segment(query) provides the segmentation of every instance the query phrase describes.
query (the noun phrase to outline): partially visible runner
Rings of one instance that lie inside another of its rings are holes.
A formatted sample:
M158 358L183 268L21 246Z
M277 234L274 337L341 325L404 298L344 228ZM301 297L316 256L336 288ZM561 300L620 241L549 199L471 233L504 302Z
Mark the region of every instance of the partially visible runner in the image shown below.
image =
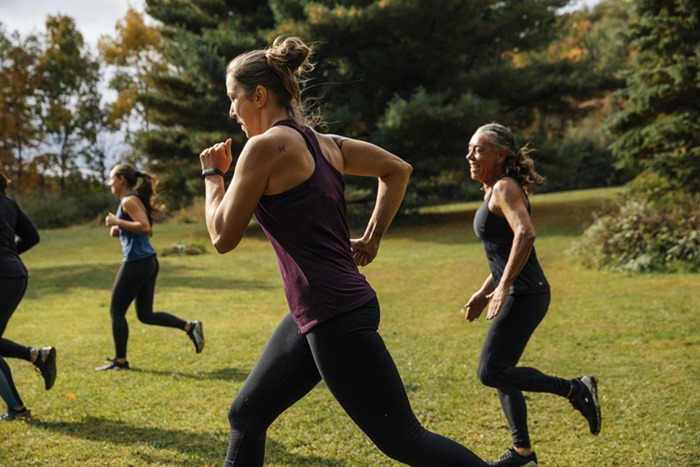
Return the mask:
M474 217L474 230L484 246L491 273L477 292L473 294L465 306L467 320L471 322L478 318L488 305L487 319L492 321L483 344L477 373L483 384L496 388L511 431L513 446L498 460L488 463L492 466L537 466L537 457L531 446L527 422L527 407L522 391L551 393L564 397L587 419L591 433L596 435L600 432L601 418L595 377L589 376L569 380L547 375L534 368L516 366L531 336L546 314L550 301L550 287L537 259L534 247L535 231L530 218L529 195L533 185L541 185L545 180L535 170L530 147L518 147L515 138L509 129L495 122L479 128L470 140L468 153L466 158L470 165L471 178L482 183L486 198Z
M9 181L5 175L0 172L0 374L0 395L8 407L8 412L0 416L0 420L11 420L30 417L30 411L25 407L13 381L11 370L5 359L10 358L22 359L33 363L44 379L45 389L49 391L53 386L57 375L56 364L56 349L48 345L38 349L18 344L2 336L10 319L23 297L28 285L28 272L19 255L39 243L39 235L34 225L13 199L6 195Z
M150 243L154 216L160 211L154 204L156 181L153 176L138 171L130 164L120 163L111 170L109 182L112 193L121 199L116 215L110 212L105 219L105 223L110 229L110 236L120 238L123 255L123 262L117 274L113 287L110 311L116 356L105 365L96 368L96 370L120 370L129 368L127 357L127 345L129 330L126 313L131 303L135 302L136 313L139 320L144 324L175 328L185 331L194 344L196 353L201 353L205 342L201 321L185 321L169 313L153 311L154 295L159 266L156 254Z
M297 76L313 67L309 57L313 49L296 37L277 38L271 48L244 53L227 64L226 87L231 102L230 117L236 120L249 138L238 159L232 181L226 190L223 176L232 162L231 139L203 151L200 156L206 187L206 221L213 245L223 254L237 247L253 214L262 227L276 252L290 312L283 318L229 409L230 437L226 466L262 466L265 458L266 430L281 413L305 396L322 380L348 415L387 456L413 466L486 466L484 462L462 445L425 429L414 415L397 368L378 331L381 311L375 293L357 268L371 263L377 255L380 241L401 205L412 167L394 155L370 143L314 131L303 109ZM363 237L351 240L346 219L343 173L377 178L379 186L375 208Z

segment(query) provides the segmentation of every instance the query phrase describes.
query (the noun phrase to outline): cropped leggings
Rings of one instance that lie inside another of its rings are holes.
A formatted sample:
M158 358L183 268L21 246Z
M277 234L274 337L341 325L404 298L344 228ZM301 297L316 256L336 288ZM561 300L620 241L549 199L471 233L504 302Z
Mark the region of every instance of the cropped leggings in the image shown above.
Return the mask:
M126 313L132 301L135 301L136 314L139 320L145 324L176 328L184 330L187 322L166 312L153 312L153 304L156 281L159 269L159 264L155 255L144 259L122 263L115 280L113 288L110 310L113 337L115 344L117 358L126 358L129 329L126 318Z
M424 429L413 413L401 379L391 356L377 330L380 318L379 303L374 299L365 305L320 324L305 334L300 334L290 315L284 318L265 347L261 356L232 404L229 415L231 429L226 466L262 466L264 461L266 429L283 412L304 396L322 380L349 416L387 456L413 466L486 466L484 462L468 449L455 442Z
M487 332L482 349L478 369L478 377L484 385L496 388L504 413L510 426L514 447L531 448L527 423L527 408L522 391L550 393L566 397L571 389L571 381L545 374L534 368L516 366L531 336L546 314L550 300L550 293L510 295L501 311L493 320Z
M15 407L22 406L23 404L13 381L11 370L4 357L21 359L31 361L31 348L26 346L21 345L3 337L7 325L10 319L23 297L26 290L28 281L26 277L2 277L0 280L0 395L8 407Z

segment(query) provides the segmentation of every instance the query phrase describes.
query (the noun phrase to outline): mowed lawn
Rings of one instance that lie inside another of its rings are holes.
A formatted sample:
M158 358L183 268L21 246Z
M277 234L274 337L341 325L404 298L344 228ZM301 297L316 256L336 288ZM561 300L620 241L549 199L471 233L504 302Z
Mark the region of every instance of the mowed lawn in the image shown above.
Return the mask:
M197 355L184 332L140 324L130 308L129 372L97 372L93 369L114 355L109 318L110 291L121 257L119 242L96 222L92 225L41 232L42 242L23 257L30 271L29 289L4 336L31 346L54 345L58 350L58 380L48 393L29 362L9 360L18 389L33 414L33 420L0 423L0 466L222 465L228 441L227 409L286 309L275 257L267 240L253 228L235 252L221 256L209 246L207 254L187 257L160 256L161 271L156 292L156 309L203 321L206 338L204 353ZM590 190L533 197L533 214L538 232L536 248L553 290L550 312L531 340L521 363L567 379L591 373L598 377L603 417L602 433L596 437L589 434L586 422L564 399L545 394L527 393L532 440L542 466L691 466L700 464L700 277L696 274L627 276L583 269L575 264L566 252L596 208L613 196L616 190ZM488 274L483 251L472 232L471 219L478 202L433 209L411 225L394 226L386 236L375 262L362 270L379 293L382 310L381 333L398 366L417 416L430 429L459 441L486 459L498 457L511 443L495 390L482 386L476 376L477 357L489 322L466 323L461 313L463 304ZM395 466L363 434L343 412L322 384L278 419L268 431L266 464L273 466ZM177 241L210 243L203 223L157 224L153 244L161 252Z

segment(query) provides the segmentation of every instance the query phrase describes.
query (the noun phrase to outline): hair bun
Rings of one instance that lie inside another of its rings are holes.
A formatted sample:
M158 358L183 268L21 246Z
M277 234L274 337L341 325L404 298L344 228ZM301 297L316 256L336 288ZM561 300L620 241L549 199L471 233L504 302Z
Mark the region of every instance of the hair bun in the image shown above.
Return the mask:
M285 65L292 73L297 74L305 71L309 68L307 60L310 54L311 50L307 45L298 38L294 37L290 37L286 38L278 37L274 42L266 54L268 61L272 60Z

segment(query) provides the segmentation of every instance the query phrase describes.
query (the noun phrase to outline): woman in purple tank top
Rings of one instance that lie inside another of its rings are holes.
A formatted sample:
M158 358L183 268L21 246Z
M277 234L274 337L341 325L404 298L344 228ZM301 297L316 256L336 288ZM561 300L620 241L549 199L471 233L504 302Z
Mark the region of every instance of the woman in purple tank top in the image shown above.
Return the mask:
M228 190L223 177L232 163L231 140L211 146L200 154L206 189L206 223L214 247L223 254L237 247L251 218L255 216L271 242L276 253L290 312L280 323L229 410L230 439L226 460L228 466L255 466L264 464L266 430L271 422L323 380L343 409L386 455L412 466L480 466L487 465L467 448L422 427L412 412L401 378L377 330L379 323L379 306L375 293L357 268L374 261L381 239L400 207L412 167L391 153L370 143L316 132L303 109L297 76L312 69L311 48L296 37L278 38L270 48L246 53L229 62L226 72L226 89L231 102L230 117L236 120L249 138L238 159ZM377 177L379 185L375 209L361 238L350 240L345 211L343 174Z

